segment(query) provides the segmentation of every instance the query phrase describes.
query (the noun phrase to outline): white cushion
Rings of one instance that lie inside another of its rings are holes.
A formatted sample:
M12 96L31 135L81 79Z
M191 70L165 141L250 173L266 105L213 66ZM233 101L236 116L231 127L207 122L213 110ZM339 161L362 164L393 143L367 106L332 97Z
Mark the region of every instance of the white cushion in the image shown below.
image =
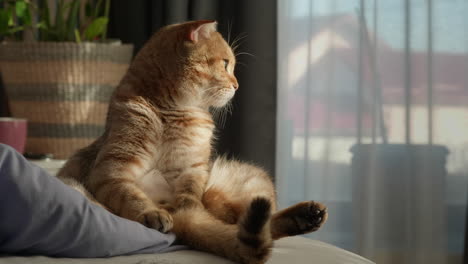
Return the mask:
M372 264L373 262L366 259L355 254L326 243L301 237L288 237L276 241L272 256L267 263L272 264L288 264L303 263L326 264ZM213 264L234 263L214 255L192 250L182 250L173 252L161 254L156 254L125 256L102 259L78 259L50 258L41 256L27 257L14 257L0 258L0 264L7 263L56 264L62 263L71 264L125 264L129 263L148 264ZM65 161L55 160L49 160L51 161L33 162L47 170L54 175Z
M288 264L303 263L326 264L371 264L374 263L348 251L336 247L326 243L300 237L290 237L281 239L276 241L272 256L267 263L272 264ZM202 264L227 264L232 262L214 255L202 252L191 250L183 250L167 253L124 256L108 258L90 259L81 259L51 258L42 256L22 257L4 257L0 258L0 264L30 263L31 264L109 264Z

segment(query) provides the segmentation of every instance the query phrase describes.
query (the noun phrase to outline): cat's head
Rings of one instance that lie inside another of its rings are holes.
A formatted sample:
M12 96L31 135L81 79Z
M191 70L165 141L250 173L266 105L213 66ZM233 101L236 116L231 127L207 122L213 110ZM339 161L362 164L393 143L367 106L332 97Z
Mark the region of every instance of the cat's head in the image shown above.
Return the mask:
M238 87L238 83L234 73L236 59L230 46L216 29L217 24L216 21L206 20L201 20L172 25L163 28L157 32L147 44L150 48L145 56L149 56L158 61L157 66L168 76L173 76L174 80L168 81L176 84L172 95L178 97L182 100L191 101L202 104L209 107L222 107L233 97Z

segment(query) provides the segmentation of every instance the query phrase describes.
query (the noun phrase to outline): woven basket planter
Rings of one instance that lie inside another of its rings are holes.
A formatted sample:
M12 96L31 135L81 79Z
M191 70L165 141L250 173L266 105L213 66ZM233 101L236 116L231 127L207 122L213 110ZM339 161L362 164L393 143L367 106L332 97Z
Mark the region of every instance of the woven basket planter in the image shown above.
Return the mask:
M28 135L25 151L35 153L53 153L54 158L65 159L69 157L77 150L88 145L103 133L109 100L113 91L127 70L132 57L133 45L86 43L82 44L59 42L39 42L35 43L0 43L0 70L8 99L11 113L15 117L26 118L28 122Z

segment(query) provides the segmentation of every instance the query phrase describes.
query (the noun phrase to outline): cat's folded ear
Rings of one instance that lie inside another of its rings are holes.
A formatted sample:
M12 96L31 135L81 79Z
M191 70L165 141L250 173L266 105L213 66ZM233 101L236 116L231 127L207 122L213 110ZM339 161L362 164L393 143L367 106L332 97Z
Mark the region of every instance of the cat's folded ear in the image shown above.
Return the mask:
M195 43L202 39L207 39L210 37L211 33L217 31L217 22L213 20L198 20L200 21L196 21L191 24L189 29L188 40L189 40Z

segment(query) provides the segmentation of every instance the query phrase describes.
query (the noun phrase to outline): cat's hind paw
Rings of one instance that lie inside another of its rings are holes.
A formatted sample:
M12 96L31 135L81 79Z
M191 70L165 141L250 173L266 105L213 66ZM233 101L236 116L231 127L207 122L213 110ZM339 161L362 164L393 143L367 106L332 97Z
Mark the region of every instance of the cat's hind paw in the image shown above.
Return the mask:
M272 220L272 234L274 239L278 239L282 237L298 235L309 233L318 230L326 221L328 217L327 208L323 204L312 201L305 201L282 210L274 214Z
M327 221L328 215L327 208L323 204L316 202L310 201L300 203L296 209L296 213L293 217L295 221L299 231L302 233L307 233L312 232L317 230Z

